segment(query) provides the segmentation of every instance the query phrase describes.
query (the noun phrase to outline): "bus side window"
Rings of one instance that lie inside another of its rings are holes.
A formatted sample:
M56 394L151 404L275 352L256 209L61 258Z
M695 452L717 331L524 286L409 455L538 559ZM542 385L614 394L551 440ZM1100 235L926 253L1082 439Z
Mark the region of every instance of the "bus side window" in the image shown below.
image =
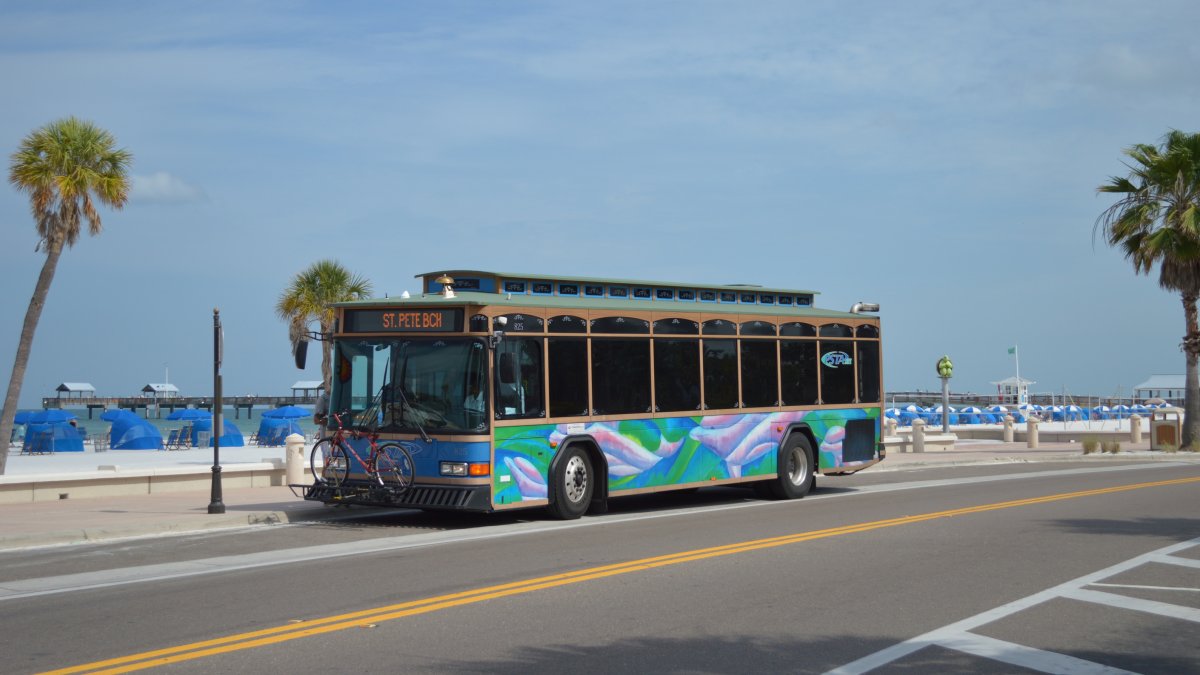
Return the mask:
M499 345L496 354L495 393L497 419L544 417L542 390L542 354L540 338L525 339L509 337Z

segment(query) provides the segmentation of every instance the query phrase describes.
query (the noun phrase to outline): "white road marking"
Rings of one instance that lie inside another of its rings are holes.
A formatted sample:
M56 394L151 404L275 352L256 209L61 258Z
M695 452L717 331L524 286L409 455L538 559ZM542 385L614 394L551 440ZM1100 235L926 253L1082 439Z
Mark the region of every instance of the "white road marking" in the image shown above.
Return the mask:
M956 636L944 638L939 642L940 646L976 656L1042 672L1064 675L1086 674L1105 675L1137 675L1125 670L1111 667L1063 654L1038 649L971 633L965 632Z
M915 637L831 670L825 675L855 675L868 672L898 660L929 646L937 645L952 649L955 642L968 635L975 637L972 630L1053 599L1067 597L1088 602L1095 602L1193 621L1200 621L1200 610L1094 591L1087 591L1082 588L1151 562L1159 562L1165 556L1200 545L1200 537L1147 553L995 608ZM1111 602L1108 598L1117 598L1121 603Z
M586 517L580 520L563 522L530 521L491 527L484 532L478 530L423 533L318 546L285 549L248 554L29 579L0 582L0 601L150 582L161 581L234 571L308 562L349 556L530 535L569 529L604 526L749 508L801 508L805 502L908 490L1003 481L1154 469L1186 464L1157 462L1155 463L1081 469L1066 469L952 479L926 480L884 485L857 487L853 491L814 495L798 501L771 501L751 500L736 503L621 516Z
M1076 588L1063 591L1061 597L1097 604L1163 616L1170 618L1200 623L1200 609L1176 605L1098 591Z
M1146 590L1179 591L1184 592L1200 592L1200 588L1178 587L1170 587L1145 585L1123 584L1099 583L1088 584L1095 587L1124 588Z

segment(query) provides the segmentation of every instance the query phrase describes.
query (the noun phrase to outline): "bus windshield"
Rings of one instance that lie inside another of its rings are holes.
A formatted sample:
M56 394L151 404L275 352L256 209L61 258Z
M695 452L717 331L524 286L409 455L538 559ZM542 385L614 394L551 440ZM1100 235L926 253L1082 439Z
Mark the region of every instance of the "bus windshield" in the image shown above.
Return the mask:
M342 424L347 427L405 433L486 433L487 426L485 386L487 349L483 341L469 338L398 338L368 338L336 341L335 346L334 384L329 410L342 416Z

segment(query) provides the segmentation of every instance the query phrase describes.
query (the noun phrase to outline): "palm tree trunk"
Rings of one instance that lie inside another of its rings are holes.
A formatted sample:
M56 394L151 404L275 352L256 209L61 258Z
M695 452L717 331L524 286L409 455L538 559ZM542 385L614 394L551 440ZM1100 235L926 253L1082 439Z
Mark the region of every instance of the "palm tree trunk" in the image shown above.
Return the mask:
M0 454L0 475L4 475L8 453L7 450L14 426L14 420L19 401L20 392L26 370L34 336L62 250L62 243L47 245L47 256L37 281L24 321L2 412L0 416L0 440L3 450Z
M1197 366L1200 355L1200 327L1197 316L1197 295L1193 293L1184 293L1182 298L1185 312L1186 330L1183 346L1186 360L1185 381L1184 418L1181 442L1182 448L1193 448L1195 443L1200 439L1200 376Z

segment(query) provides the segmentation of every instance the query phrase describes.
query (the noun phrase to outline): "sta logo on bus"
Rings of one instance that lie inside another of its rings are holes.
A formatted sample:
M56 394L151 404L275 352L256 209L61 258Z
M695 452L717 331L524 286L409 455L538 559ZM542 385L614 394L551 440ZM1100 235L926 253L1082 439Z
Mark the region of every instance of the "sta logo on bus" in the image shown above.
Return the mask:
M849 354L839 351L832 351L825 354L821 357L822 364L831 368L836 368L842 365L852 365L852 360Z

